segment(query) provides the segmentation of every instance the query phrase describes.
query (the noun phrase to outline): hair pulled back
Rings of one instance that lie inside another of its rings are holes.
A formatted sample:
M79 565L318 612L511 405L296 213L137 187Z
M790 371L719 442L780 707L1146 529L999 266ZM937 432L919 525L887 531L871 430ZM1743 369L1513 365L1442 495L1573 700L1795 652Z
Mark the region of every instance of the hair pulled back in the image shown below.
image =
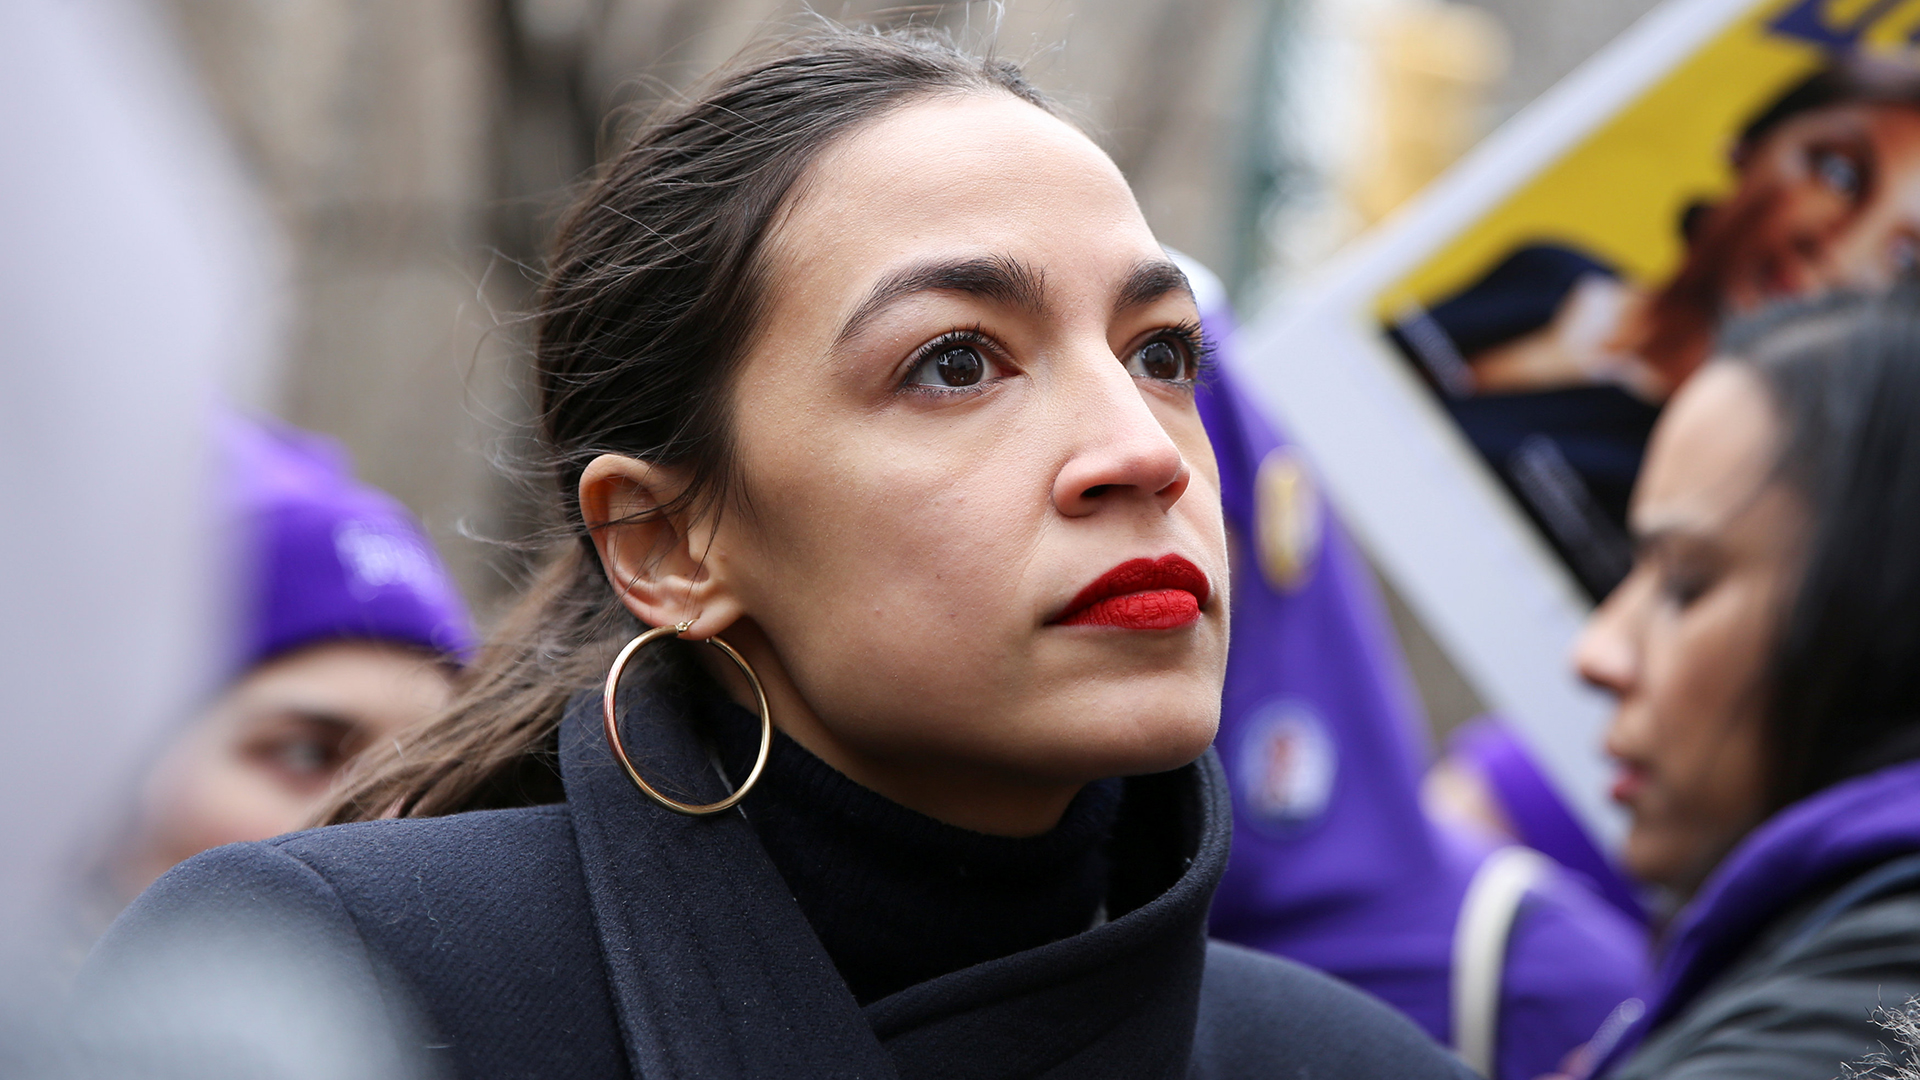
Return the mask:
M763 321L770 284L765 240L804 173L836 139L902 105L940 94L1004 92L1051 111L1051 106L1011 62L973 56L926 32L830 30L801 37L724 69L682 100L663 107L594 179L562 222L532 320L541 466L566 537L483 651L461 695L447 711L368 757L322 816L327 823L383 816L423 816L560 799L554 760L558 725L569 697L599 682L616 646L641 629L607 582L576 501L577 484L588 462L608 452L682 468L691 481L680 502L660 513L716 510L738 491L731 469L729 402L734 373Z
M1763 686L1768 803L1775 810L1849 777L1920 755L1920 291L1907 284L1885 296L1841 295L1776 310L1730 328L1722 342L1723 353L1756 373L1767 387L1781 428L1776 476L1804 499L1809 512L1799 582L1784 604Z

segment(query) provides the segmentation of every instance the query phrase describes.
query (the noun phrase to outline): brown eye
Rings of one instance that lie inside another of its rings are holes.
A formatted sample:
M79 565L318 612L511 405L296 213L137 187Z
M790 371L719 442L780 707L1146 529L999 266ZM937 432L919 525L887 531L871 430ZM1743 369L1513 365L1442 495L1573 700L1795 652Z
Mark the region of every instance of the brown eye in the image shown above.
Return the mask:
M993 373L993 366L978 346L962 343L938 345L928 352L907 379L909 385L943 389L971 388L987 380Z
M1193 363L1190 355L1182 344L1164 339L1157 339L1147 343L1134 352L1127 364L1129 372L1135 376L1173 382L1188 381L1194 377Z
M266 724L252 735L243 746L245 755L285 782L297 786L325 784L356 750L353 725L333 719L294 717Z
M943 383L952 386L970 386L979 382L984 372L985 364L979 353L970 347L963 347L944 351L934 363Z
M293 776L310 776L331 770L336 761L336 747L321 744L313 740L302 739L289 741L276 748L274 762Z

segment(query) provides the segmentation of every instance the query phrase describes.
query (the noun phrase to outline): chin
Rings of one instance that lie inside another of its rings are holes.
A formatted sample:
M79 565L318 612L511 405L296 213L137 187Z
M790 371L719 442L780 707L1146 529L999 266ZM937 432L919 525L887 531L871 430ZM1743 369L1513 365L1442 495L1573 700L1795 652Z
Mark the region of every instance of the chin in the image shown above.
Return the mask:
M1218 693L1198 703L1186 695L1173 696L1143 695L1109 709L1088 712L1089 721L1072 732L1062 755L1079 759L1077 773L1086 780L1117 776L1153 774L1180 768L1204 754L1216 735L1219 721Z
M1644 884L1673 889L1679 877L1678 862L1670 848L1655 832L1636 825L1630 831L1622 847L1620 856L1621 864L1631 877Z
M1202 756L1212 744L1218 729L1218 713L1206 719L1195 721L1164 732L1164 737L1151 747L1143 747L1134 767L1114 775L1141 775L1168 771L1187 765Z

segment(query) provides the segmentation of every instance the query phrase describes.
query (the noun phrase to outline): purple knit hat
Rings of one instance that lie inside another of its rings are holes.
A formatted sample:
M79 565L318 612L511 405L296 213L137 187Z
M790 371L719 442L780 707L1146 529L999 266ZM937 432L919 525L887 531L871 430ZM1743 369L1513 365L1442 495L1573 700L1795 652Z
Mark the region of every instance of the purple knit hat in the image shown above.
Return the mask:
M466 609L446 569L417 520L395 499L352 478L345 450L328 438L280 424L229 415L219 423L219 439L235 516L244 531L240 552L250 564L250 589L241 596L243 615L237 627L238 671L304 646L332 640L368 640L412 645L464 663L477 643Z

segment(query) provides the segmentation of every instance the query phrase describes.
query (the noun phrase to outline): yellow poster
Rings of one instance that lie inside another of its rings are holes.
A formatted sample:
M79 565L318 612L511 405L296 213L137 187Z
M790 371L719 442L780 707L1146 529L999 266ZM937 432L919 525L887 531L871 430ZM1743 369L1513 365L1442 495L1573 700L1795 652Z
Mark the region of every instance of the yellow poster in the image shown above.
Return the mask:
M1602 596L1625 573L1632 554L1624 514L1645 441L1662 402L1707 359L1725 322L1775 303L1841 290L1881 290L1920 264L1920 70L1913 51L1920 36L1920 0L1787 0L1754 5L1444 245L1376 295L1375 313L1393 342L1591 597Z

